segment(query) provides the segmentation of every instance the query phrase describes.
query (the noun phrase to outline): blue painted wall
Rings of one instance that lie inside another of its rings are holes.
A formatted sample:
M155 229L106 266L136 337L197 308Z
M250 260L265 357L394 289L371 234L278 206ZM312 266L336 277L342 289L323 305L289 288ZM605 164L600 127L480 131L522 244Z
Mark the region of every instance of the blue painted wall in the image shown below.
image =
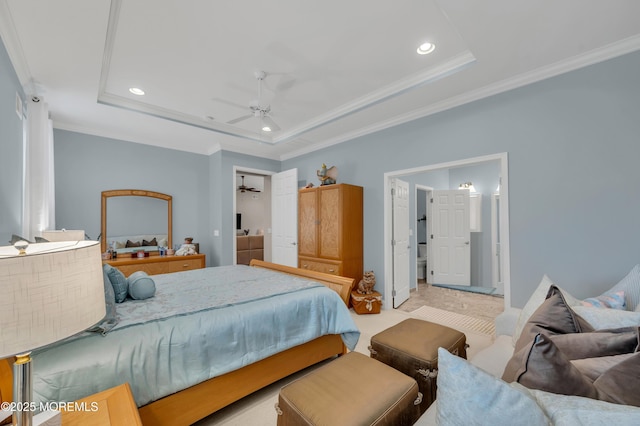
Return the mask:
M94 240L100 232L101 202L101 191L117 189L141 189L170 194L173 198L173 233L174 243L181 243L186 236L193 237L195 242L200 242L200 251L211 257L213 248L209 236L209 160L207 156L61 130L54 130L54 143L56 194L56 228L83 229Z
M22 183L23 165L23 132L22 127L23 123L15 112L15 106L16 92L25 101L24 93L9 58L3 43L0 42L0 245L7 245L12 234L21 234L22 226L22 197L23 187Z
M585 297L605 290L622 278L640 259L640 199L634 191L635 184L640 181L640 83L640 52L611 60L382 131L283 162L283 169L297 167L302 177L315 182L315 170L323 163L337 166L340 171L339 181L364 186L365 211L365 269L381 270L383 263L383 173L392 171L505 152L509 155L511 263L512 305L522 307L545 273L577 297ZM382 288L383 274L379 274L378 288Z

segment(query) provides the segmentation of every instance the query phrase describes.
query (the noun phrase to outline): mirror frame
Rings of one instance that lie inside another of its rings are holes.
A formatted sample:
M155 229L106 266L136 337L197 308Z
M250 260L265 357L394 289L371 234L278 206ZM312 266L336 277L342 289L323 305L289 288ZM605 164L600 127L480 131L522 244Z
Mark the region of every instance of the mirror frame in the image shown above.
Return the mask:
M106 252L107 248L107 202L108 198L113 197L130 196L149 197L167 201L167 208L168 226L167 224L168 247L172 249L172 197L173 196L153 191L126 189L121 190L114 190L102 191L101 196L101 252Z

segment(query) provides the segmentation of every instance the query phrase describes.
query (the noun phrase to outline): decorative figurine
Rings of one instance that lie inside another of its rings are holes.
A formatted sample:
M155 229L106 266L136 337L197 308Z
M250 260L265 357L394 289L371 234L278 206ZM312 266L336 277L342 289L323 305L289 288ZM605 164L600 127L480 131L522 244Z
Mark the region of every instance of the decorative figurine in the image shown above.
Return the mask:
M335 184L338 174L338 170L336 166L332 166L331 168L327 169L326 163L325 165L323 162L321 170L317 170L317 176L321 182L321 186Z
M359 282L357 290L359 294L371 294L375 291L373 289L376 283L375 275L373 271L365 271L362 280Z
M180 247L179 249L175 251L175 255L178 256L185 256L190 255L197 254L196 247L194 243L193 245L193 238L191 237L187 237L184 242Z

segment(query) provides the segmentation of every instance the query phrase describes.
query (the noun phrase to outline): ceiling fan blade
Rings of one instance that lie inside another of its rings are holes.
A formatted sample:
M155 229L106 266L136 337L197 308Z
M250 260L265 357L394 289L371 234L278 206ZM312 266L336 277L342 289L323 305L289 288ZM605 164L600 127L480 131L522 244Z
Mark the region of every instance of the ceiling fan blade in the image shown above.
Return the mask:
M268 126L271 130L272 131L278 131L281 129L280 128L269 115L265 115L263 118L263 123Z
M231 120L226 123L228 124L235 124L237 123L248 119L254 117L254 114L250 114L248 115L242 116Z
M238 108L242 110L246 110L246 105L241 105L241 104L230 101L220 98L216 97L212 97L211 100L212 101L224 104Z

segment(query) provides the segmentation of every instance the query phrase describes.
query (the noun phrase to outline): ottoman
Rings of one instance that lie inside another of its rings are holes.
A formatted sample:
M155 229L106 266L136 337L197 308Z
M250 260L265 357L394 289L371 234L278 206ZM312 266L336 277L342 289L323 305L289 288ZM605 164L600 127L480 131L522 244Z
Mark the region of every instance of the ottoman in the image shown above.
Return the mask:
M466 335L454 329L427 321L415 319L408 319L373 336L370 347L371 357L380 361L415 379L423 396L420 406L420 415L424 413L436 398L437 361L437 352L439 347L443 347L453 354L466 359Z
M350 352L283 387L280 391L276 406L278 426L305 425L347 426L366 425L412 425L418 417L421 396L415 380L382 363L357 352Z

